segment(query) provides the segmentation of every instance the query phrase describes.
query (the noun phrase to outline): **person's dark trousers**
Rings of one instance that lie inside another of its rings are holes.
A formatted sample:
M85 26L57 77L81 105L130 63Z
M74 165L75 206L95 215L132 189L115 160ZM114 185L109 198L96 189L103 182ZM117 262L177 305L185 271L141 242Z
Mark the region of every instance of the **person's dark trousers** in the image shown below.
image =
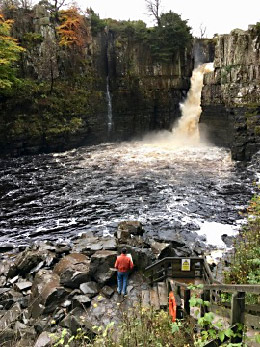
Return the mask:
M117 272L117 280L118 286L117 290L120 295L122 291L123 296L124 295L128 294L126 293L127 287L128 277L128 273L126 272Z

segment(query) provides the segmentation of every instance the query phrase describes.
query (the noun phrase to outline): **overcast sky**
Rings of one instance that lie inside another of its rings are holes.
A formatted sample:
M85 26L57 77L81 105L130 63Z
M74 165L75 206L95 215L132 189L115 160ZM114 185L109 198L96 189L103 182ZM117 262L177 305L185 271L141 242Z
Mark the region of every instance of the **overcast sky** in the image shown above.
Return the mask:
M260 21L260 0L217 0L213 1L207 0L162 0L162 6L163 12L171 11L180 14L183 20L188 19L188 23L193 29L193 35L199 36L200 30L200 26L206 27L206 36L210 38L216 33L223 34L228 33L233 29L238 28L246 30L249 24L254 24ZM141 19L149 25L153 25L151 19L147 14L145 4L145 0L78 0L77 2L84 11L89 6L104 19L108 17L120 20L136 20Z

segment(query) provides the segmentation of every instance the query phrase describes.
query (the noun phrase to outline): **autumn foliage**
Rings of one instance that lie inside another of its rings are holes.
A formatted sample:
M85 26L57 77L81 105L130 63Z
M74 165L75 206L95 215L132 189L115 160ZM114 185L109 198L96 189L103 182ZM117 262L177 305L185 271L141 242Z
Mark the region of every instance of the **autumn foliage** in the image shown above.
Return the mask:
M13 22L12 20L5 20L2 14L0 12L0 90L7 89L11 88L15 80L16 80L13 67L13 63L19 59L19 53L25 49L19 46L17 42L11 35L11 29Z
M84 48L89 38L89 30L87 22L84 16L80 14L77 8L73 7L71 8L60 12L60 17L62 24L57 28L60 38L59 42L61 46L69 47L74 46L72 47Z

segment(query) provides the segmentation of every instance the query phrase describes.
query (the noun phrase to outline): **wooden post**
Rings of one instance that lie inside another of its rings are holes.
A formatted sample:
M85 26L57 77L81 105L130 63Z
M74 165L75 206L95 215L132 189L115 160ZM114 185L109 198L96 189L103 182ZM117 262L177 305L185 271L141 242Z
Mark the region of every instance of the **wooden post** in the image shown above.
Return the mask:
M210 290L203 290L203 292L201 296L202 300L205 301L209 301L210 303ZM207 306L203 305L201 305L201 317L203 317L207 311L208 313L209 311L209 310Z
M164 267L164 279L167 279L168 265L169 264L165 262Z
M188 316L189 314L190 316L190 305L189 301L191 296L191 292L190 289L185 289L184 292L184 309Z
M234 325L238 323L244 323L244 319L245 303L245 292L237 292L232 295L231 310L231 325Z
M245 292L237 292L232 295L231 308L231 326L233 326L239 323L242 324L244 323L245 302ZM242 342L242 337L235 337L230 340L234 343L238 343ZM237 332L237 328L236 326L232 329L235 333Z

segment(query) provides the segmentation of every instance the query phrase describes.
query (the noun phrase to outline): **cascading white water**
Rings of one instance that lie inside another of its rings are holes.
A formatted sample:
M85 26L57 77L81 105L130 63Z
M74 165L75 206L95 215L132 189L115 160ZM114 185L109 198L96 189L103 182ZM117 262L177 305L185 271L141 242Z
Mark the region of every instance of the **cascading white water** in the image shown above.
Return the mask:
M198 125L200 117L202 111L201 106L201 94L203 86L203 80L204 74L210 72L214 71L213 63L209 63L200 65L196 68L193 71L191 79L191 86L186 99L184 103L180 105L182 116L179 121L177 127L173 131L175 139L185 142L199 142L200 139Z
M109 83L109 76L107 76L106 83L106 90L107 108L108 108L107 112L108 122L108 133L110 133L112 128L113 122L112 105L112 101L110 92Z

